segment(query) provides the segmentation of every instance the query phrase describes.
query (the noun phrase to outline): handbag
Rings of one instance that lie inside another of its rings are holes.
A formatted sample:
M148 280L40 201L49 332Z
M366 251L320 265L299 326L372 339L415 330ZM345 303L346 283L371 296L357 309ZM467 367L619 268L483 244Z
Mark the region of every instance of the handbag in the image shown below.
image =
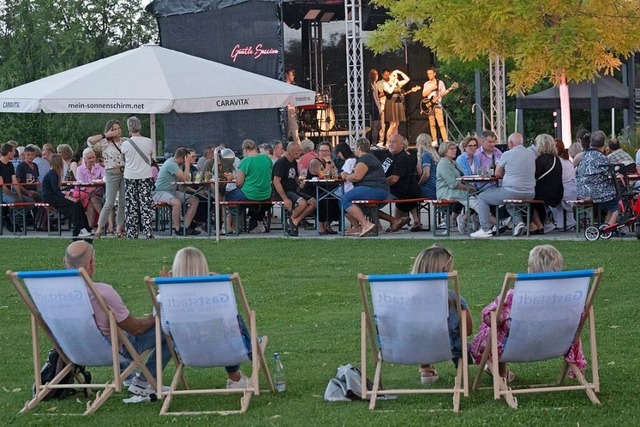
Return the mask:
M542 175L535 180L538 181L545 177L547 175L555 168L557 156L554 156L553 164L552 165L549 170L548 170Z

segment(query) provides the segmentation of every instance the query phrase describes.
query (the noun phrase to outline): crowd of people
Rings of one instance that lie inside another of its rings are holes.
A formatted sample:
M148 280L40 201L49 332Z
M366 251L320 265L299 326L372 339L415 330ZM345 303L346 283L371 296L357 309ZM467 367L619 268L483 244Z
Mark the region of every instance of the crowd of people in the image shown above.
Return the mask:
M255 206L238 204L220 213L226 232L233 233L244 224L234 224L234 209L246 209L248 231L254 233L270 232L269 208L272 201L281 201L288 214L282 219L286 233L297 237L300 225L308 226L306 218L317 211L319 234L335 234L343 211L351 226L345 229L345 235L364 236L374 231L394 233L411 224L409 231L422 231L418 199L453 201L450 222L456 224L459 232L475 238L489 238L511 227L515 237L529 230L529 234L545 234L557 229L572 230L576 225L571 202L580 199L589 199L605 212L607 225L617 222L617 201L616 190L605 166L618 163L631 164L634 160L615 139L607 142L604 132L578 131L576 142L566 149L562 141L543 133L537 136L528 148L521 133L508 136L505 153L496 147L499 142L495 132L486 131L479 135L470 135L459 143L444 141L438 143L426 132L417 136L415 154L402 134L392 132L387 139L387 150L381 150L363 137L354 142L355 152L345 141L334 147L328 142L315 143L305 138L301 142L258 144L250 139L243 141L241 158L225 159L219 154L219 174L225 181L219 188L223 199L230 202L255 202ZM176 235L197 235L213 226L211 199L203 196L200 187L181 183L204 181L214 173L216 147L208 146L199 157L193 148L180 147L158 167L153 142L140 134L141 124L138 118L130 117L126 124L129 137L124 137L120 122L109 119L102 133L87 137L87 146L76 153L65 143L57 147L28 144L22 151L12 141L2 144L0 162L1 182L13 185L2 185L4 203L46 202L72 221L74 236L99 238L112 233L117 237L138 238L140 234L153 239L154 204L163 204L171 209L171 225ZM339 198L324 198L318 204L314 181L324 178L344 179L344 187L335 193ZM530 223L526 225L521 210L503 200L533 200L545 202L534 205ZM395 212L385 213L381 202L376 208L358 206L357 200L397 201ZM496 180L479 184L460 180L469 175L493 175ZM29 219L36 227L45 229L47 222L34 206ZM5 213L3 222L12 232L20 227ZM502 219L499 224L493 213L497 211ZM377 216L367 211L378 208ZM380 219L389 223L385 229ZM379 217L377 225L370 221Z

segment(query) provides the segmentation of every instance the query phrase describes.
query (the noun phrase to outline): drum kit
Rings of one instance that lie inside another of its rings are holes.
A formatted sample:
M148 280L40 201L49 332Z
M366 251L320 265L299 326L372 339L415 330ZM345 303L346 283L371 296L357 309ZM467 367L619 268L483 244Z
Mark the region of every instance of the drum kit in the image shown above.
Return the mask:
M330 92L325 91L325 93L316 93L316 101L313 105L302 106L298 108L301 110L299 116L301 130L309 132L329 132L335 127L335 114L331 104L332 100Z

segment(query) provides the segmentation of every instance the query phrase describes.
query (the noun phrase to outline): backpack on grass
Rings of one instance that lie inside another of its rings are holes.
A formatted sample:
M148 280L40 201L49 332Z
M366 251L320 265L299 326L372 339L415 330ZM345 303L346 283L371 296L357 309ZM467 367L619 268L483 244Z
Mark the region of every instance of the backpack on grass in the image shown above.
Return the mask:
M48 355L47 360L43 366L40 373L41 379L41 384L45 384L53 380L58 373L64 368L64 363L55 349L51 349ZM86 370L84 366L74 365L74 369L60 381L60 384L73 384L74 378L81 384L91 384L91 373ZM74 389L53 389L45 396L43 400L58 399L62 399L74 394L78 391ZM37 392L35 382L31 390L34 396ZM89 393L89 389L82 389L86 398Z

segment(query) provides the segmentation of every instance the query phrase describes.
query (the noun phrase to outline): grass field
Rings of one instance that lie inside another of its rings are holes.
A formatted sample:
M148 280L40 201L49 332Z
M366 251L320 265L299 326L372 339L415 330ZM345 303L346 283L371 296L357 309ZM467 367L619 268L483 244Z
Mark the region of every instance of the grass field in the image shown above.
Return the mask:
M635 425L640 415L637 386L640 379L638 341L635 331L637 307L637 241L553 242L565 256L565 269L604 268L604 277L595 305L601 385L600 405L594 407L583 392L519 396L519 410L511 410L504 401L494 401L490 389L481 390L462 400L460 414L453 414L451 396L402 396L399 400L379 403L377 412L371 413L364 402L326 403L322 400L325 387L339 365L350 363L359 367L359 336L361 304L356 279L357 273L408 273L417 252L432 244L433 240L330 240L256 239L226 240L216 244L210 240L168 239L132 241L106 239L96 242L97 260L95 280L110 283L118 290L134 315L150 312L151 304L142 278L156 275L163 266L170 268L175 251L191 243L207 254L212 272L240 272L251 307L257 312L259 333L269 336L268 354L279 351L285 367L288 390L284 395L264 394L253 399L247 414L226 417L208 416L179 418L158 416L160 403L126 405L121 401L128 393L113 396L96 414L86 419L79 417L61 418L50 414L82 410L84 402L76 397L45 403L27 415L17 414L31 394L32 371L29 317L13 286L4 277L0 291L1 386L0 413L4 425L38 424L127 425L147 426L152 424L207 425L222 423L228 425L321 426L354 425L557 425L576 426ZM454 269L459 272L461 292L470 304L476 331L481 309L497 295L505 272L525 272L528 250L542 241L526 240L495 241L443 240L439 242L454 252ZM66 240L50 239L3 239L3 269L28 270L61 268ZM519 381L553 381L561 364L549 362L539 364L511 366ZM390 366L385 376L388 386L417 386L419 379L416 366ZM176 409L189 405L235 408L236 397L195 397L192 402L176 400ZM223 368L191 372L194 385L223 385L226 377ZM452 381L454 372L451 362L438 364L442 384ZM100 382L105 371L91 368L95 382ZM174 369L170 363L165 382ZM471 366L469 375L475 375L476 367ZM491 385L485 377L483 386Z

